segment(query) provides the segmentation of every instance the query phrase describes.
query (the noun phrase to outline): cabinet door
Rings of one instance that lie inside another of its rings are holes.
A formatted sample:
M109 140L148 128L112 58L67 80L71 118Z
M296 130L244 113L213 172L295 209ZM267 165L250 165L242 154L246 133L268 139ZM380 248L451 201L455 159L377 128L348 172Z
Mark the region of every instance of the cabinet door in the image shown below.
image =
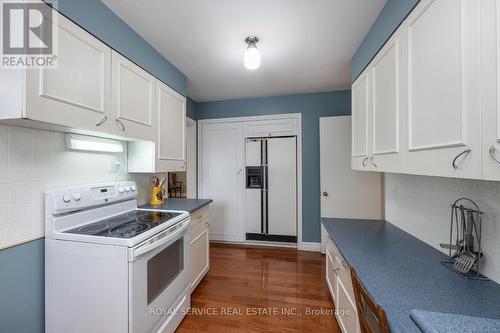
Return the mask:
M482 85L483 89L482 100L482 179L500 181L500 80L500 3L494 0L481 1L482 41L483 41L482 58Z
M398 32L387 43L375 58L371 66L372 100L371 134L370 142L372 155L370 162L372 170L387 172L403 172L403 156L402 152L403 146L401 142L402 134L401 128L403 123L401 113L400 96L400 83L401 63L400 59L402 47Z
M209 235L208 220L204 220L191 228L191 254L190 252L191 260L191 291L193 291L201 281L207 272L209 268Z
M144 70L113 50L112 55L112 93L114 118L111 121L118 135L124 136L136 139L155 140L154 106L155 78Z
M328 247L325 252L326 260L326 282L336 308L338 308L336 293L337 273L338 269L335 266L334 254Z
M368 145L370 112L370 76L369 70L365 70L352 85L352 152L351 167L355 170L370 170Z
M345 281L337 277L336 294L337 299L336 308L337 309L336 316L337 320L341 329L343 333L359 333L360 331L359 323L354 299L348 291L345 285Z
M157 79L157 107L158 118L157 141L157 157L159 169L165 168L171 171L180 171L185 170L186 134L186 98L164 84Z
M199 153L198 158L199 184L199 197L214 199L210 211L211 222L210 235L210 240L233 241L244 241L244 202L243 198L245 189L244 182L244 146L243 123L238 122L226 123L212 123L203 121L199 123L198 141Z
M467 178L481 178L480 115L480 78L481 68L480 63L481 43L479 21L479 11L480 1L454 0L423 0L407 18L404 37L408 46L408 65L404 72L405 77L402 81L407 92L405 96L407 105L407 128L406 173Z
M54 24L53 28L58 30L58 69L26 70L26 116L31 119L73 128L105 132L111 132L109 116L110 106L111 49L63 16L58 14L58 27Z

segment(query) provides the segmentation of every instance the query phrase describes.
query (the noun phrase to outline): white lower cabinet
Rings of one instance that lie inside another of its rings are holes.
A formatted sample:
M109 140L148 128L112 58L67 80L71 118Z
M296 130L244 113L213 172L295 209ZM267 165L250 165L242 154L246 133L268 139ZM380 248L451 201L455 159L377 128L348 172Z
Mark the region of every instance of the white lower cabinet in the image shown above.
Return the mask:
M350 273L350 269L347 263L343 258L331 238L329 237L326 243L326 282L334 302L336 311L335 316L343 333L360 333L360 327L357 313L354 293Z
M190 243L191 249L190 253L191 259L191 279L190 283L192 292L195 289L209 270L209 215L208 206L207 206L191 214Z

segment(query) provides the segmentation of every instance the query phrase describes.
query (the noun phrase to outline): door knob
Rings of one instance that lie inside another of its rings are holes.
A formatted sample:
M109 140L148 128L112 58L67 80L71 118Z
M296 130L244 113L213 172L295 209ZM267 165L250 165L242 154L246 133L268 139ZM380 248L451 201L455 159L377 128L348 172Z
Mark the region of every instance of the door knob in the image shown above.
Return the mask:
M328 197L328 192L324 191L326 192L322 192L322 195L326 197L327 195Z

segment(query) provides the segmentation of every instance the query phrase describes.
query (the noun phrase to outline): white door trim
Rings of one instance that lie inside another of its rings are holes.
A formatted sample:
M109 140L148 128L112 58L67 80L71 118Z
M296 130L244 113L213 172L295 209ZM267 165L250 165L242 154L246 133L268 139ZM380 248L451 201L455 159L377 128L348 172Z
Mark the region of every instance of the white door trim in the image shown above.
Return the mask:
M196 125L196 121L188 117L186 117L186 157L186 192L188 198L197 198L197 140L196 136L197 132ZM194 154L188 149L194 149ZM189 158L194 155L194 159Z
M300 250L312 248L309 246L303 247L302 232L302 225L303 221L302 216L302 140L302 117L301 113L291 113L289 114L266 115L260 116L236 117L198 120L199 125L198 128L198 141L202 137L200 132L203 124L239 122L243 122L242 123L259 120L266 120L270 121L274 120L291 119L295 119L297 122L297 130L289 135L296 135L297 139L297 248ZM198 180L201 184L201 168L198 164ZM198 163L200 160L201 150L201 146L198 142ZM244 199L244 189L242 188ZM245 212L243 212L243 216L245 216ZM200 196L199 191L197 196ZM317 250L319 252L319 246Z

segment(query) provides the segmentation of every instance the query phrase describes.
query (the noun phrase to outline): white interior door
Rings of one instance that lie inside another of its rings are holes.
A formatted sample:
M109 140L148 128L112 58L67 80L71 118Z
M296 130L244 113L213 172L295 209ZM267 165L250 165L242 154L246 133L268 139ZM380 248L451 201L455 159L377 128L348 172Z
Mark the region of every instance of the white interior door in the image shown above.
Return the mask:
M320 117L320 160L321 192L321 216L327 218L355 218L378 219L382 218L381 174L373 172L364 172L351 170L351 117L347 116L340 117Z
M480 121L481 99L481 64L480 60L481 48L479 9L481 1L451 0L422 0L414 11L407 17L404 37L408 46L408 66L404 73L403 86L407 93L407 130L406 169L407 173L441 176L472 178L480 178L481 172Z
M274 235L297 236L297 146L295 137L284 137L282 138L272 138L267 140L267 151L268 171L267 175L268 191L268 234Z
M199 171L199 197L213 199L210 211L211 219L210 236L211 240L234 241L244 241L243 215L244 209L243 205L244 187L244 146L243 123L234 122L228 123L206 123L200 122L198 139L199 153L198 165Z

